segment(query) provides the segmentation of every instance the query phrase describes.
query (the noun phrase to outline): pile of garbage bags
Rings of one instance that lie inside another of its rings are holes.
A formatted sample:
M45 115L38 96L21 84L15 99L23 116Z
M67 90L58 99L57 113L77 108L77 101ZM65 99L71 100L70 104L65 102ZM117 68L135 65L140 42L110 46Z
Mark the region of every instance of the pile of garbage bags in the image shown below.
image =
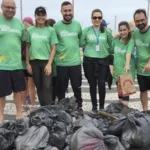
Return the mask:
M41 107L30 113L30 115L19 120L8 121L0 125L0 150L150 150L150 111L142 112L130 108L126 106L119 102L117 103L111 103L103 112L99 111L98 113L77 111L77 106L75 98L66 98L57 103L57 105Z

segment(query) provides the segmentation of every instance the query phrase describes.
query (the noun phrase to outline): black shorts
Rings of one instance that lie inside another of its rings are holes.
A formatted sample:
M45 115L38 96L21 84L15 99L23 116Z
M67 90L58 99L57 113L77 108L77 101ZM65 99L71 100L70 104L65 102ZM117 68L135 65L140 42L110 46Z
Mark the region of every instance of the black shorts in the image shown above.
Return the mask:
M12 92L12 91L16 93L16 92L23 91L27 88L25 88L25 84L24 71L22 70L16 70L10 71L4 70L0 70L0 97L2 97L10 95Z
M123 100L124 101L129 101L129 96L119 96L118 94L118 98ZM118 83L116 82L117 87L118 85Z
M25 70L24 71L24 76L27 77L32 77L32 75L27 72L29 71Z
M150 90L150 76L147 76L137 75L137 77L139 85L140 91L143 92L149 90Z

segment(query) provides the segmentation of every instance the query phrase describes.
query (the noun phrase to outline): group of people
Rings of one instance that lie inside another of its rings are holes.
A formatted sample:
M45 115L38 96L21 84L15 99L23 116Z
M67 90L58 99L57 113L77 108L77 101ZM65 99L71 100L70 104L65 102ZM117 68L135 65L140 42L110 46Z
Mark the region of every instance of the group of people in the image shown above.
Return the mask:
M32 107L35 107L35 87L36 87L38 98L41 106L54 104L57 95L58 100L64 99L69 79L78 105L78 110L82 112L82 97L81 88L82 84L81 63L82 63L80 54L79 47L84 47L84 51L83 68L90 87L90 91L92 106L92 111L97 111L97 109L104 109L106 91L105 84L109 71L117 83L117 79L119 75L124 74L131 73L134 79L136 72L141 93L141 99L143 110L148 110L148 97L147 92L150 88L150 47L149 43L150 33L149 27L147 23L147 18L145 10L141 9L135 10L134 17L135 24L138 29L133 33L131 33L128 22L124 21L120 22L118 27L119 37L115 38L112 35L110 29L106 28L102 22L103 14L99 8L92 11L91 16L92 25L82 30L80 23L73 19L73 8L70 2L66 1L61 4L61 13L63 17L62 21L55 22L47 20L47 13L45 8L40 6L35 9L35 25L33 25L32 19L28 17L23 20L24 25L19 20L14 17L16 12L16 5L14 0L3 0L1 5L2 13L0 16L0 92L0 124L4 119L4 115L5 97L13 92L17 112L16 116L17 120L23 117L22 106L26 107L26 97L28 92L30 96ZM124 104L128 104L129 96L124 97L118 97ZM133 53L136 47L137 53L137 64L135 64ZM99 108L97 105L97 87L98 85L99 101ZM114 57L113 62L110 63L110 56ZM29 90L25 90L27 86Z

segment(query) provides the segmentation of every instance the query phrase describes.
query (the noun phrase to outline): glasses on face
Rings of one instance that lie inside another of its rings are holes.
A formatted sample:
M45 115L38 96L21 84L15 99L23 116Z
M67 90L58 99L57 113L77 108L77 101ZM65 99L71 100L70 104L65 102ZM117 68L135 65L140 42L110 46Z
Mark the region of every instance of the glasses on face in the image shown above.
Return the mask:
M96 19L101 20L102 18L102 16L98 16L97 18L97 16L93 16L92 19L94 20L98 20Z
M15 7L3 5L7 10L11 10L9 9L13 10L16 10L17 7Z

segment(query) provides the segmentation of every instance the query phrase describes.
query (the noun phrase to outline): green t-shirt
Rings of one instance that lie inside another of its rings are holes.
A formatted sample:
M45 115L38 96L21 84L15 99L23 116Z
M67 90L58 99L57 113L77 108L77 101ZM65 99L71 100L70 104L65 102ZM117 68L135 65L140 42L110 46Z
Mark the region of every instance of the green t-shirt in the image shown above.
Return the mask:
M23 39L24 30L24 26L18 19L14 17L14 18L10 20L6 20L1 14L0 17L0 70L16 70L23 69L21 55L21 42Z
M70 24L66 24L61 21L57 22L54 26L58 39L59 43L58 42L56 50L55 61L57 66L75 66L81 64L81 59L79 47L79 39L81 35L82 31L81 29L81 25L77 21L73 20L72 21Z
M134 32L133 36L135 41L135 43L137 50L137 74L145 76L150 76L150 72L146 72L142 73L143 70L145 66L148 62L148 61L150 58L150 29L148 29L148 31L144 33L140 33L139 29L138 29Z
M34 59L43 60L49 60L50 55L51 51L51 49L50 45L57 44L58 42L58 41L55 30L51 27L49 27L37 28L36 26L32 26L28 28L27 33L27 37L26 42L31 44L29 50L29 56L30 60L36 60Z
M107 57L110 53L110 49L112 42L113 38L111 33L109 29L105 28L104 32L102 33L98 28L97 30L93 29L94 28L90 26L90 27L85 28L82 33L82 35L80 39L80 46L85 46L84 55L84 56L96 58L103 58ZM97 50L96 45L100 45L99 46ZM99 38L99 40L97 41L97 38ZM96 43L98 42L99 42L100 43Z
M112 46L113 51L114 49L114 60L113 64L114 70L114 78L116 82L117 80L118 75L130 73L131 73L134 80L135 76L135 67L134 58L133 54L135 46L134 40L132 39L127 43L129 44L124 44L122 41L121 43L118 37L117 39L114 39ZM126 54L131 54L130 69L130 71L128 72L125 71L124 68L126 64Z

